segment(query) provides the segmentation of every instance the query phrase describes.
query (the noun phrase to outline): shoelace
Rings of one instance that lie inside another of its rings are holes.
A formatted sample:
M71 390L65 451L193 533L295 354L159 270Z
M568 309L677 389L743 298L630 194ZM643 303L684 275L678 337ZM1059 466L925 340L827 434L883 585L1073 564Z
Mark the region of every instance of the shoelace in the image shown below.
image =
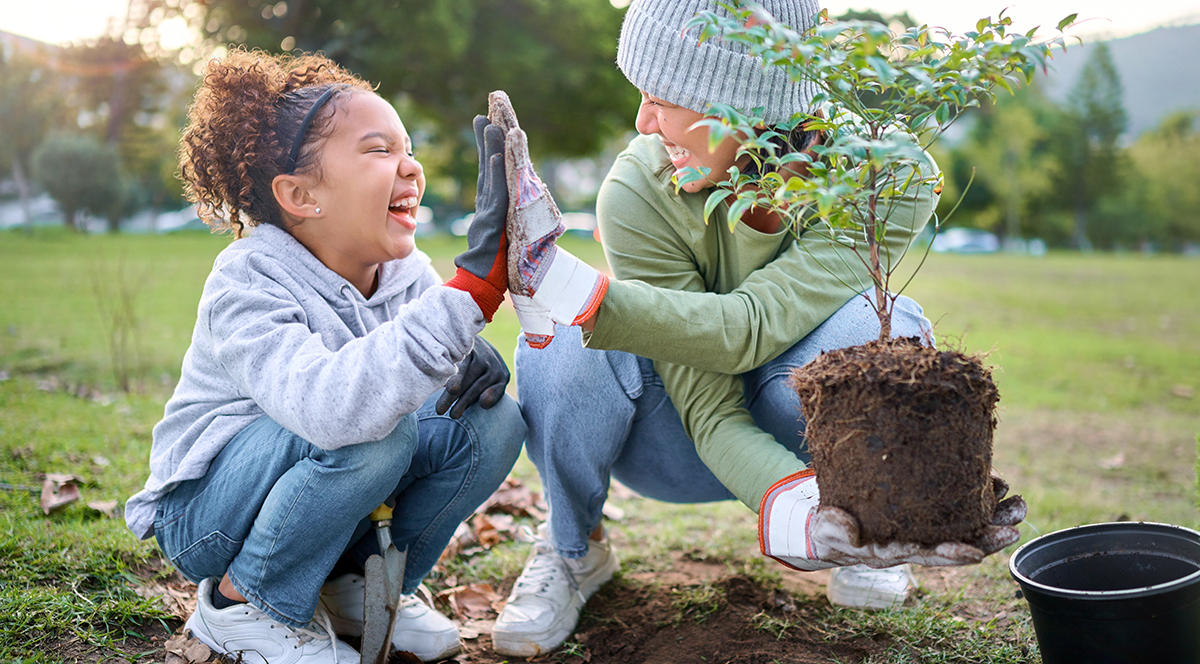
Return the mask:
M563 576L567 579L573 590L577 589L577 582L574 576L565 566L563 560L546 540L539 538L535 538L533 551L530 560L514 586L522 594L528 592L540 596L559 575Z
M334 662L337 664L339 660L338 656L337 643L329 616L322 608L318 607L311 622L303 628L293 628L297 638L297 648L310 641L317 640L329 640L333 646ZM317 632L314 628L323 628L324 633Z

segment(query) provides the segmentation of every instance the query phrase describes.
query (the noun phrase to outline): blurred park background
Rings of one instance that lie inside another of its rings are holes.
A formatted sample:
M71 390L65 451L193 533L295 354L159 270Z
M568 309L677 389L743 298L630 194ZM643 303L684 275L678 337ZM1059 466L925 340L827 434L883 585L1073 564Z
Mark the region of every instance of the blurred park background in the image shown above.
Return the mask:
M177 139L202 65L236 43L269 51L321 51L373 82L400 110L431 182L424 203L422 232L463 232L473 203L475 160L469 120L485 110L487 92L506 89L531 137L536 160L573 227L589 231L597 188L612 159L631 135L637 95L614 65L616 38L627 0L472 0L349 2L334 0L103 0L77 9L93 16L90 30L72 26L71 5L32 3L0 21L0 228L62 225L88 232L163 232L198 226L175 176ZM1200 67L1200 1L1174 0L1134 14L1128 5L1099 3L1049 16L1056 3L1006 9L1023 31L1034 18L1051 27L1067 13L1082 12L1072 40L1034 84L965 115L933 150L948 177L942 215L963 198L950 224L979 232L946 236L947 248L1044 252L1049 249L1200 253ZM902 28L921 21L963 32L979 17L1004 10L980 2L914 5L878 0L879 9L847 9L842 2L825 3L834 17L872 18ZM4 31L9 24L42 40Z
M180 626L192 594L150 543L134 540L119 517L122 502L143 486L151 432L178 377L205 277L228 238L210 235L181 196L174 149L202 64L236 44L272 51L320 50L375 83L404 118L429 179L419 245L448 276L474 203L475 155L469 120L485 110L487 92L504 88L513 100L538 164L574 230L563 241L574 254L602 267L604 254L592 235L595 192L613 159L632 134L638 95L613 64L624 0L107 0L44 2L0 1L0 381L0 662L163 661L162 639ZM990 354L1002 395L994 463L1031 505L1022 540L1083 523L1134 519L1200 527L1194 468L1200 421L1200 60L1200 0L1164 0L1143 6L1100 0L1073 7L1061 0L1044 0L1007 10L1021 31L1081 12L1075 40L1031 86L965 114L932 150L948 177L941 215L962 198L909 291L936 324L940 342ZM886 652L871 662L1028 662L1036 649L1027 612L1004 568L1011 550L961 572L920 571L924 592L901 612L850 619L818 600L802 605L830 643L878 641ZM707 579L679 578L679 570L705 560L719 575L748 574L763 586L809 592L758 555L753 513L738 504L675 506L617 495L611 527L625 565L612 594L661 582L677 626L714 587ZM831 15L876 19L897 28L925 21L961 32L1010 3L864 0L864 7L828 0ZM528 550L507 529L504 541L450 557L427 582L438 595L481 582L506 593ZM507 304L482 334L510 358L520 326ZM78 486L81 497L44 512L38 493L55 484ZM537 473L523 458L513 475L536 490ZM583 662L588 648L570 644L554 661ZM473 646L464 662L492 664L485 645Z

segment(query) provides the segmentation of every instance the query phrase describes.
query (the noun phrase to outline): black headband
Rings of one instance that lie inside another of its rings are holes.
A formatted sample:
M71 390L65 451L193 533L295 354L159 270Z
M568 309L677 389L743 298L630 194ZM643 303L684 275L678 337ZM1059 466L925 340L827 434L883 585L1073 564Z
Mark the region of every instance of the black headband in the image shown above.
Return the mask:
M301 123L298 131L294 138L286 165L285 174L292 174L295 170L300 151L307 131L317 112L332 96L336 91L349 86L332 86L322 93L307 112Z

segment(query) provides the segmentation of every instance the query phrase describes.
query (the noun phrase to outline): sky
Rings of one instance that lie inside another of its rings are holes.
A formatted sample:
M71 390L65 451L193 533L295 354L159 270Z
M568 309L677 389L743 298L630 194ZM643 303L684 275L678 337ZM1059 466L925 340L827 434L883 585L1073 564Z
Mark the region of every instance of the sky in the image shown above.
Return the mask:
M997 14L1006 7L1016 29L1023 31L1038 25L1051 28L1067 15L1079 12L1080 20L1088 19L1074 31L1081 36L1123 36L1145 31L1164 24L1185 24L1200 23L1200 0L1151 0L1139 3L1126 0L966 0L823 0L823 5L835 15L849 9L873 9L885 14L898 13L907 9L917 21L940 26L958 32L969 30L978 18ZM123 20L128 0L0 0L0 29L51 43L66 43L102 35L111 16ZM181 45L187 35L168 26L162 32L165 40L179 43L163 45L169 48ZM611 0L616 5L626 4L626 0Z

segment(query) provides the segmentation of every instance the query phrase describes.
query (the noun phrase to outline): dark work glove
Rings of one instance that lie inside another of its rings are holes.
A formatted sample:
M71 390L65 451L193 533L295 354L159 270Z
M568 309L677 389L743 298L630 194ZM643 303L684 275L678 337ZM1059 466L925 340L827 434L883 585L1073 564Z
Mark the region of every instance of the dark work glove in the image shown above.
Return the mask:
M456 419L462 416L466 409L478 402L482 408L487 409L498 403L504 394L511 374L497 350L481 337L476 337L473 348L457 366L457 373L447 381L444 392L436 403L435 410L440 416L450 410L450 417Z
M455 258L456 273L445 285L469 293L480 309L489 323L503 299L508 284L507 267L507 239L505 230L508 205L508 194L504 163L504 135L500 128L493 126L484 116L477 116L473 122L479 154L479 170L475 216L467 232L468 249Z

